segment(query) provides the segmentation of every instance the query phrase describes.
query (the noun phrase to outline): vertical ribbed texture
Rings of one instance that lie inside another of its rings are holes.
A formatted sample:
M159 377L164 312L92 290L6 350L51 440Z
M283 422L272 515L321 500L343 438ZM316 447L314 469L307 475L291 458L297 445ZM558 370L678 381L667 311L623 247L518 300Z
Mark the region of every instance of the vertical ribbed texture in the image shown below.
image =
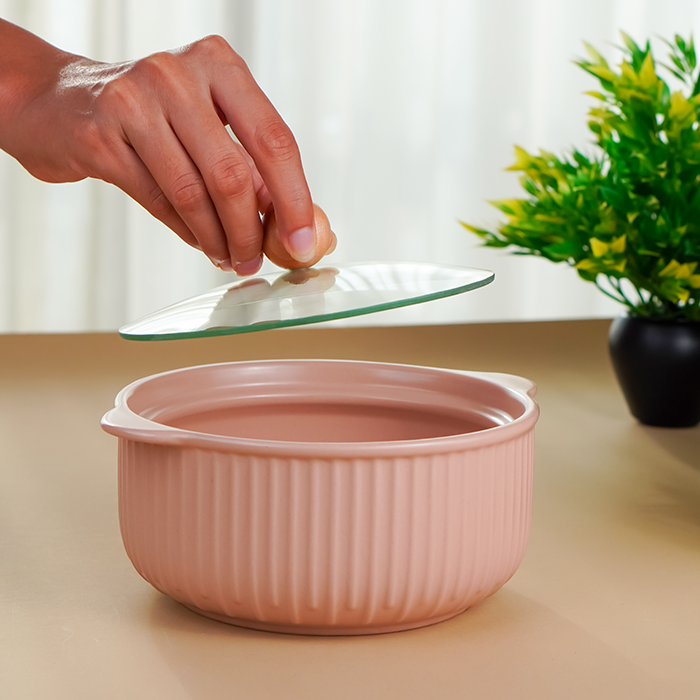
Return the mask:
M398 459L350 459L299 461L150 445L120 439L120 520L125 547L136 569L157 588L189 606L251 626L292 631L347 633L417 626L458 613L496 591L512 576L522 559L529 534L532 493L533 432L502 444L466 452Z

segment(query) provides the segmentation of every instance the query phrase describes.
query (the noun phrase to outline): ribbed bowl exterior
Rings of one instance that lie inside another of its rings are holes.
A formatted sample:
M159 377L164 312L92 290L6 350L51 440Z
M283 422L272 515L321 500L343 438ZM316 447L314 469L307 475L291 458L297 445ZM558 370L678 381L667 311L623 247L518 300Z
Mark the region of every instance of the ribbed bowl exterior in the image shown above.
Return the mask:
M119 502L121 530L126 550L137 571L154 587L203 614L251 628L311 634L354 634L383 632L422 626L453 616L493 594L514 574L524 555L530 527L535 422L528 431L504 431L509 437L495 444L436 454L396 457L291 459L183 446L160 445L119 438Z

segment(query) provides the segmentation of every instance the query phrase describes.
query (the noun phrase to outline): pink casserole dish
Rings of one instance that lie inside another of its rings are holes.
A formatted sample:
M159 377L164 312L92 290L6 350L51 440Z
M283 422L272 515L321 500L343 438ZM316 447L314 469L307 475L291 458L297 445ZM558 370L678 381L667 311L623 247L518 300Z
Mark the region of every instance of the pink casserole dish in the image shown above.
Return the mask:
M250 628L289 633L340 635L388 632L428 625L456 615L496 592L514 574L523 558L530 529L535 425L539 414L532 382L513 376L380 363L333 360L274 360L228 363L187 368L143 378L123 389L102 422L103 429L119 438L119 515L124 546L137 571L157 589L204 616Z

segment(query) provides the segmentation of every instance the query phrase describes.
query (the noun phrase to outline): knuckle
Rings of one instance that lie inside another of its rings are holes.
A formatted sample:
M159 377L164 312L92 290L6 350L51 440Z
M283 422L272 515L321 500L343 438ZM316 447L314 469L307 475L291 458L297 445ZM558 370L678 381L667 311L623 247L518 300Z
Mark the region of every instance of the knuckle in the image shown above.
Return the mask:
M213 34L196 41L191 46L192 49L208 53L218 54L223 53L234 53L230 45L222 36Z
M177 56L171 52L165 51L161 51L149 55L139 60L134 67L137 71L143 73L148 76L152 76L158 78L163 75L172 72L173 68L178 62Z
M170 200L173 206L176 210L187 214L195 212L205 206L208 200L208 194L203 182L195 176L190 175L186 175L176 179L172 186Z
M256 132L256 143L263 156L271 159L277 162L286 162L300 158L297 144L291 131L281 119L275 119L258 125Z
M167 220L174 214L174 208L160 187L156 185L148 194L145 208L156 218L161 221Z
M142 103L140 90L128 74L113 78L103 85L100 92L100 105L103 113L119 117L132 122L142 119Z
M186 47L186 51L194 55L200 56L208 62L217 63L224 63L243 68L247 68L245 62L233 49L226 39L219 35L213 34L198 40Z
M177 53L167 52L158 52L139 60L132 68L129 74L130 81L137 85L145 84L149 90L154 90L171 94L177 99L184 99L191 81L187 70L183 65L182 61Z
M238 198L249 194L254 191L254 185L253 176L248 164L234 157L228 157L218 161L213 165L211 170L212 176L212 187L218 195L227 198Z

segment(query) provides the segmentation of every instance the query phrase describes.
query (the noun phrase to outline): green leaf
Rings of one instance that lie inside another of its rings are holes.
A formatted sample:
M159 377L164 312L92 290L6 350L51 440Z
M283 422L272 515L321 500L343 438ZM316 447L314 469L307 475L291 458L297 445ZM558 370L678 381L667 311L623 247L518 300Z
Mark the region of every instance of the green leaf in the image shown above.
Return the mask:
M555 258L559 260L566 260L574 258L582 253L582 247L571 241L562 241L553 245L545 247L543 250L547 253L547 257L551 258Z
M590 165L590 160L585 156L578 151L574 149L572 154L575 162L578 166L585 167Z
M625 45L630 52L634 54L640 52L640 50L636 43L632 40L630 36L623 31L619 31Z
M678 70L679 72L675 73L682 81L685 77L686 70L684 65L675 55L671 54L669 57Z
M605 186L601 186L600 189L604 199L616 209L620 211L627 210L629 199L625 190L620 190L613 187Z
M480 236L487 236L491 235L489 231L481 228L475 227L465 222L461 221L459 223L466 229Z
M673 68L666 64L662 63L658 64L667 70L680 80L683 81L687 78L686 77L683 73L679 72Z
M583 43L586 50L589 55L594 63L607 67L608 64L604 57L590 44L584 41Z
M617 75L607 66L588 64L585 68L588 72L597 77L603 81L613 83L617 81Z
M594 98L595 98L601 101L607 101L607 97L605 94L595 91L587 91L583 93Z
M585 281L593 282L597 279L599 272L594 272L578 269L577 270L578 275Z
M686 54L688 61L689 65L691 69L695 69L697 62L697 58L694 43L694 39L691 33L689 40L688 48Z

